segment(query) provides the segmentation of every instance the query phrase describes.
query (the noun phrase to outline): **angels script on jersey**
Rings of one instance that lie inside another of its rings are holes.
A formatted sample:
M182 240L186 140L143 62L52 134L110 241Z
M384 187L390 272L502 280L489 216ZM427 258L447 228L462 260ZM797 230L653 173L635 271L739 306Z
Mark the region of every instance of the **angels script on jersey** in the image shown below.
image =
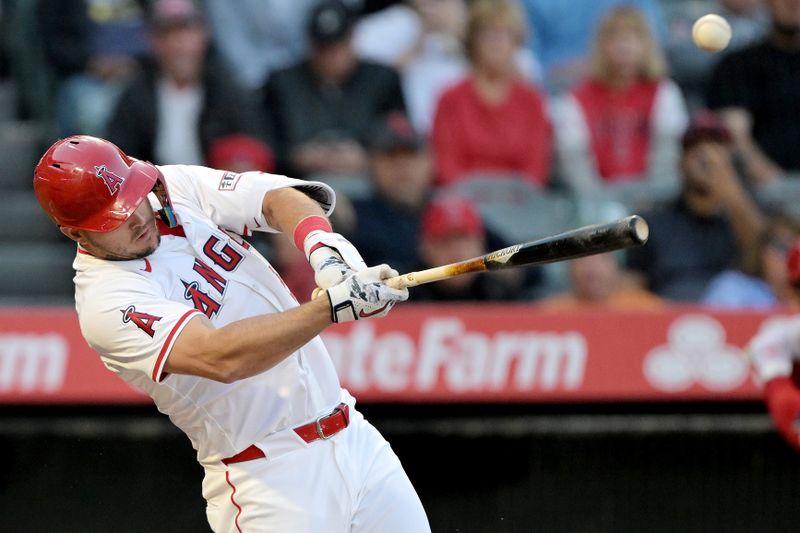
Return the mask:
M467 330L463 322L455 318L428 319L422 324L418 338L406 333L395 331L377 334L374 325L368 322L358 322L346 333L325 332L323 338L344 385L358 391L371 388L386 392L415 390L428 391L441 387L453 392L475 392L511 388L519 390L571 390L580 388L583 382L587 356L586 339L578 332L551 332L512 331L490 334Z

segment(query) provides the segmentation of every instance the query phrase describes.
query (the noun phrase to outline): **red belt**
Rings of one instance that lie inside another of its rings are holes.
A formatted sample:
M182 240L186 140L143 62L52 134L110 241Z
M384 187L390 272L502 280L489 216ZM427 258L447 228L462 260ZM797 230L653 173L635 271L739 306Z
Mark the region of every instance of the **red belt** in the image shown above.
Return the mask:
M346 403L341 403L329 414L321 417L312 422L293 429L307 444L321 439L326 440L345 428L349 425L349 407ZM265 453L255 445L251 445L246 449L231 457L222 460L222 463L227 465L266 457Z

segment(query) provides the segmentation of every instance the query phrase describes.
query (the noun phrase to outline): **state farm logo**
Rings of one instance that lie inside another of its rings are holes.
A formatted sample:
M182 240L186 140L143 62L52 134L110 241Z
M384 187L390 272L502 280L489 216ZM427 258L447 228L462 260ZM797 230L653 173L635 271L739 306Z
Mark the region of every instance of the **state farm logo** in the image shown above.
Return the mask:
M739 387L750 374L746 361L738 347L727 345L725 331L722 325L713 318L705 315L686 315L674 320L668 331L668 343L655 348L648 353L643 364L644 375L652 386L667 392L681 392L697 384L713 391L728 391Z
M56 334L37 335L31 334L0 335L0 393L17 392L55 392L61 388L65 379L68 355L68 345L64 338Z
M551 391L579 389L583 383L587 354L586 339L577 332L521 332L499 331L490 334L467 330L462 322L455 318L428 319L422 326L418 337L398 331L377 335L373 323L358 322L345 334L326 332L323 337L343 383L355 390L374 388L384 392L421 391L476 392L507 389Z

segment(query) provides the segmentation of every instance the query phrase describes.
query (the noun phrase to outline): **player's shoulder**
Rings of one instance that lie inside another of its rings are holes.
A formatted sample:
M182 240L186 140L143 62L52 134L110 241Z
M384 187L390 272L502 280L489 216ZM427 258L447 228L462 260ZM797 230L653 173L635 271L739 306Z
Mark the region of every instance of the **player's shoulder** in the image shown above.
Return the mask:
M155 280L149 278L145 275L150 269L149 260L142 260L118 262L98 261L89 268L78 270L75 277L76 296L76 306L80 315L82 310L89 312L100 312L110 305L115 306L117 301L123 300L130 296L139 296L152 297L163 295L163 291ZM138 263L142 263L140 269Z
M179 203L183 200L189 200L194 198L198 187L204 184L212 184L221 183L224 179L227 173L225 171L197 165L160 165L158 167L165 179L171 198Z
M214 176L220 176L224 171L198 165L160 165L156 167L159 169L169 185L174 181L178 181L190 179L203 178Z

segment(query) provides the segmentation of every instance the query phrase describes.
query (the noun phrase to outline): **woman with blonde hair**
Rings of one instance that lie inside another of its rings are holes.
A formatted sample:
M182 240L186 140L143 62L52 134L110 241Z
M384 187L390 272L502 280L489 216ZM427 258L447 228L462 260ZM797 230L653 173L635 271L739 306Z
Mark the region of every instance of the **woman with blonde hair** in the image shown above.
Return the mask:
M679 139L689 120L684 100L677 85L666 76L665 58L654 39L643 14L635 7L621 6L610 10L601 21L589 59L587 77L554 105L554 122L562 177L571 188L579 192L591 191L605 184L628 182L646 182L668 186L677 184L678 177L677 168Z
M438 183L446 186L475 174L520 177L537 185L545 185L549 179L552 147L552 134L544 98L535 86L520 76L517 67L517 52L524 40L525 29L523 15L514 0L474 0L471 4L465 47L473 70L466 78L444 92L439 100L435 114L432 135Z

